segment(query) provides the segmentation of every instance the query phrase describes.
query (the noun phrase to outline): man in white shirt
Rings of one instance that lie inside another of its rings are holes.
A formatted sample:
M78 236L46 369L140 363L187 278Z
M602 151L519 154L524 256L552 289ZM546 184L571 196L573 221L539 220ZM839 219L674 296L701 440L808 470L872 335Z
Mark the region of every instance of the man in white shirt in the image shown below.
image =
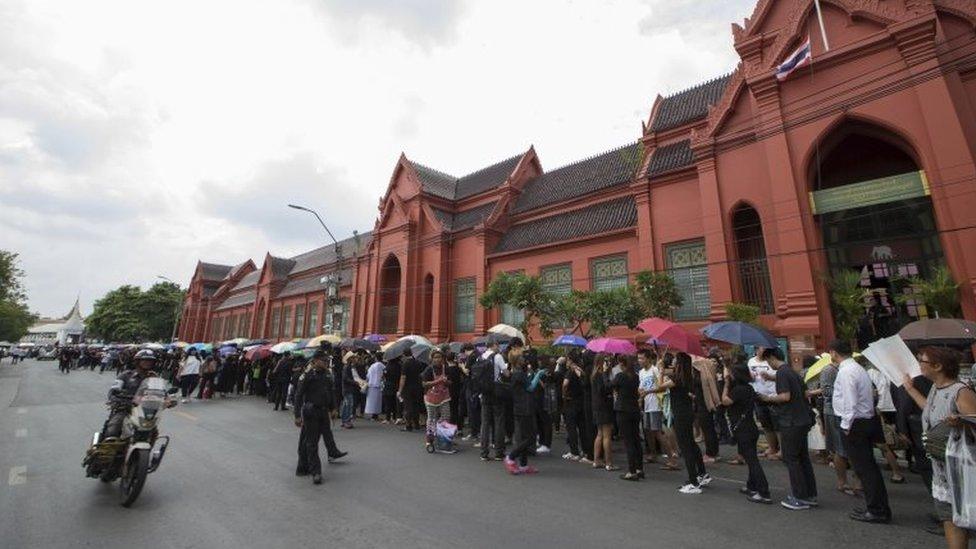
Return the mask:
M833 362L840 367L834 384L832 401L834 412L840 418L850 462L862 483L866 505L866 509L856 509L849 515L851 519L864 522L887 523L892 519L886 489L880 468L874 458L874 445L884 441L880 418L875 414L874 387L869 376L863 367L851 358L850 344L842 340L835 340L827 347Z
M482 393L481 398L481 461L499 460L503 459L505 451L505 405L492 390L491 393ZM503 355L500 351L498 338L492 334L488 338L488 348L481 356L481 360L492 360L494 368L494 380L496 384L508 373L508 366ZM489 450L494 443L494 458L489 457Z
M748 360L748 366L752 379L752 385L757 395L776 396L775 370L770 367L767 361L762 358L765 351L764 347L756 347L754 356ZM758 397L756 403L756 416L762 427L768 444L768 448L765 454L768 459L780 459L781 455L775 420L770 406Z

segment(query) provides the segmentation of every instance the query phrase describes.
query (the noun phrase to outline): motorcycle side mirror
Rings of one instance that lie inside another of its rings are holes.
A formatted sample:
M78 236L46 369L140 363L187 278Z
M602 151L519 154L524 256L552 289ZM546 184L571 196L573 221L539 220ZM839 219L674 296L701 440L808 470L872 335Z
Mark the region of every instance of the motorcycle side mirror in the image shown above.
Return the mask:
M167 390L167 394L172 395L179 393L179 388L175 387L171 387Z

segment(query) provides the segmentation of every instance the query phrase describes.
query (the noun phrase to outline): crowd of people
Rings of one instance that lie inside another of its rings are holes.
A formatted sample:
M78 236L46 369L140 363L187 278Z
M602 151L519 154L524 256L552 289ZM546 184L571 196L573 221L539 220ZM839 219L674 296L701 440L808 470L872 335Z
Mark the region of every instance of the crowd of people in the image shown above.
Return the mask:
M246 353L170 349L162 353L159 372L181 388L183 402L240 395L263 397L274 411L291 411L301 429L298 473L322 482L317 440L324 439L330 461L344 456L331 434L330 419L337 419L342 429L354 429L359 421L373 421L423 433L430 446L442 421L456 426L459 438L479 450L481 461L500 461L513 476L538 473L529 458L551 454L556 433L566 438L562 458L595 469L617 472L620 479L638 483L654 469L686 473L678 492L688 495L703 494L712 481L707 466L720 461L744 465L742 493L748 502L768 505L774 501L765 472L777 460L787 469L790 487L779 503L788 510L803 511L819 506L814 460L832 466L837 490L864 502L849 513L852 520L885 524L893 519L886 485L908 480L897 453L922 480L934 500L933 533L945 534L950 547L966 547L968 531L954 525L944 463L929 458L922 435L943 423L963 428L965 416L976 414L976 392L959 380L960 355L942 347L923 347L918 354L923 375L896 386L862 359L854 359L849 343L838 340L826 347L831 360L816 377L805 374L817 357L788 364L780 349L757 348L750 358L737 349L710 349L707 359L661 349L642 349L634 356L597 353L570 347L556 357L525 346L521 340L490 336L483 344L435 347L415 358L408 345L399 356L384 359L383 353L324 344L310 357L302 350L249 359ZM123 370L132 351L124 349L98 362ZM874 455L878 450L891 470L887 482ZM722 444L735 446L735 455L720 456ZM613 441L622 443L624 454L615 457Z

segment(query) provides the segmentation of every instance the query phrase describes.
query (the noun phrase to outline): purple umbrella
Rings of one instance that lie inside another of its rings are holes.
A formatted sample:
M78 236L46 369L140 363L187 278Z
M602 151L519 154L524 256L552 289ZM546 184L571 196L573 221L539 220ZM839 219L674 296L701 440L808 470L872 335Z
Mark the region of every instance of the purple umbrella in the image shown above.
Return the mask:
M379 344L384 343L388 341L386 337L382 335L378 334L368 334L363 338L373 343Z
M594 352L603 353L633 355L637 353L637 350L633 343L626 340L611 338L598 338L587 343L586 348Z

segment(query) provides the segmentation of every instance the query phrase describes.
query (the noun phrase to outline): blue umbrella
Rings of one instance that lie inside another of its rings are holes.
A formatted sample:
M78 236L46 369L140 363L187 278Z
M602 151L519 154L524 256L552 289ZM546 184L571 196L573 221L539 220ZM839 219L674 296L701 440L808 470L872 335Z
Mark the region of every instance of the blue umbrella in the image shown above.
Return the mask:
M738 321L723 321L707 325L701 329L701 333L710 339L738 345L752 345L767 348L778 348L779 344L776 338L768 332L756 326Z
M564 346L585 347L587 343L586 339L576 335L568 334L564 334L555 339L552 343L553 346Z
M218 352L221 357L225 357L238 352L238 348L234 345L229 345L218 348Z

